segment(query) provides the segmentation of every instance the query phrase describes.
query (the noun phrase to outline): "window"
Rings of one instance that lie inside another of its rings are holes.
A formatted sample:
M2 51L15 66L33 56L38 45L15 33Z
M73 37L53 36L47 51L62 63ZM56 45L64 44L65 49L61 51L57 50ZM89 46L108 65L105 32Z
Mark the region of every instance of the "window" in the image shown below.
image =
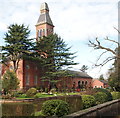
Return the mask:
M35 75L34 80L34 84L37 85L38 81L38 76Z
M89 82L85 81L85 85Z
M26 65L26 69L30 69L30 66L28 65Z
M43 29L43 36L45 36L45 29Z
M42 30L38 30L38 37L41 37L42 35Z
M84 84L84 81L82 81L82 84Z
M26 85L29 85L29 75L27 73L25 78L26 82Z
M78 81L78 87L80 85L80 81Z
M78 88L80 88L80 81L78 81Z

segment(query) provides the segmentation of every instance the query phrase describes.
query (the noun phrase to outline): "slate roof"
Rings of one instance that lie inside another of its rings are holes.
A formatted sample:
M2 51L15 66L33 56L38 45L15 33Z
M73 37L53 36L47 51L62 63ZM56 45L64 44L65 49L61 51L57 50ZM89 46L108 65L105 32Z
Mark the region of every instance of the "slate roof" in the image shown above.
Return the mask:
M72 74L74 76L72 77L76 77L87 78L91 79L93 78L86 73L87 72L82 72L78 71L68 70L69 74Z
M53 26L53 24L48 12L44 14L42 14L40 15L36 25L47 23Z
M98 80L105 84L109 83L108 82L104 80Z
M51 19L49 15L49 10L48 6L47 3L43 3L41 6L41 9L39 10L48 10L47 12L40 13L42 14L40 15L36 25L42 24L46 23L53 26L52 20Z

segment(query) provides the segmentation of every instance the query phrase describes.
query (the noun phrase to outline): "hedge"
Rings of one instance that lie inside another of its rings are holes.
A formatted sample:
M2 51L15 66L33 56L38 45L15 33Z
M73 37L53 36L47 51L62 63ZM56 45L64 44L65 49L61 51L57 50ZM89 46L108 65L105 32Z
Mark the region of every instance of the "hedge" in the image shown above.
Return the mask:
M98 92L94 94L95 100L97 105L100 104L101 104L107 101L107 95L105 93L101 92Z
M55 116L53 115L60 117L68 114L69 112L69 107L68 103L62 100L47 100L49 101L45 101L43 104L42 109L42 113L47 116Z
M83 109L85 109L91 107L95 105L95 100L94 96L90 95L82 95L82 96Z

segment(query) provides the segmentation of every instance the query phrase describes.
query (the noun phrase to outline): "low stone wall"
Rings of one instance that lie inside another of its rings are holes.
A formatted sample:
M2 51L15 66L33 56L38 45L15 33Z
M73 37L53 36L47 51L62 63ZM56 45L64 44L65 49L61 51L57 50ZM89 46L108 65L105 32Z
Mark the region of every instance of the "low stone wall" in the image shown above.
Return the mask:
M81 96L75 95L71 95L69 96L63 96L49 97L43 98L31 99L17 100L13 99L15 100L3 100L2 103L2 110L3 116L30 116L32 112L33 113L35 111L40 111L43 103L44 102L48 100L58 99L63 100L67 102L68 102L68 103L70 107L70 113L72 113L78 111L82 109L82 100Z
M113 118L115 118L118 116L120 116L120 99L116 100L115 100L104 103L90 108L76 112L72 114L70 114L64 117L65 118L88 118L86 117L90 118L88 117L93 118L95 117L100 118L104 117L117 116L115 117Z

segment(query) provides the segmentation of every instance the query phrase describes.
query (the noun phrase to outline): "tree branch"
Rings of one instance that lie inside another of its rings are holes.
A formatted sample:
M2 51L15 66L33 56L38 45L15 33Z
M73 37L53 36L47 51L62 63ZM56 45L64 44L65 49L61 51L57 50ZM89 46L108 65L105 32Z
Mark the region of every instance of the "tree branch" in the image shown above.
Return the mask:
M100 40L99 42L97 38L96 39L97 44L92 42L92 41L89 40L89 45L88 43L89 46L94 48L95 49L103 49L110 52L115 55L117 55L115 51L109 48L105 47L100 44Z
M104 39L115 43L119 46L119 42L118 42L114 40L112 40L107 37Z

